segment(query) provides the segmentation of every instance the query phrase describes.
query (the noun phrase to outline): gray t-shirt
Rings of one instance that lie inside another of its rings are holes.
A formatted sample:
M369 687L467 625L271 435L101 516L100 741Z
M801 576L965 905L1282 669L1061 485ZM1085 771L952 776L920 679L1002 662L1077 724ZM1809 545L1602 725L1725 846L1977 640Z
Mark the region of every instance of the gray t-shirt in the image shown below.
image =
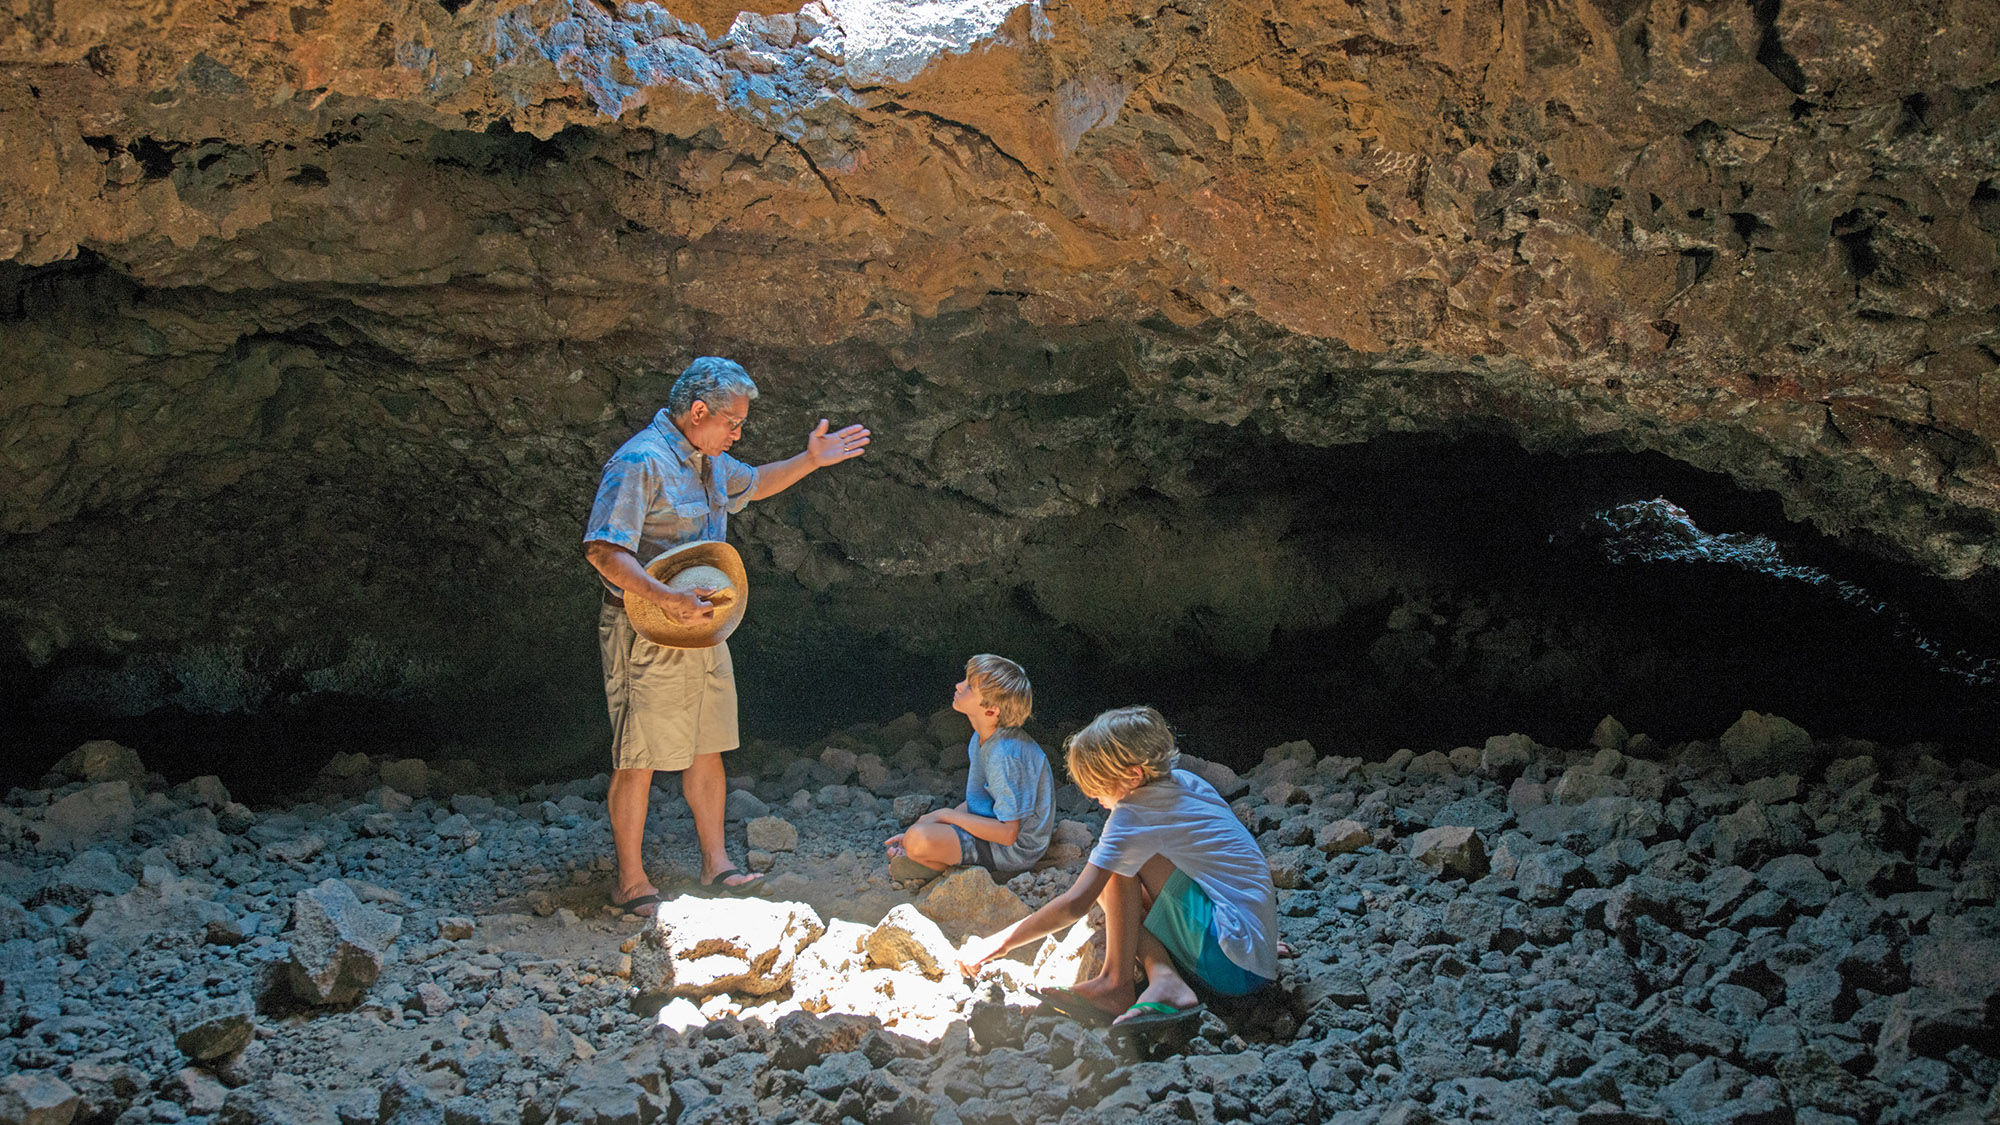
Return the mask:
M1115 875L1133 876L1155 855L1161 855L1200 886L1214 904L1213 923L1218 945L1235 965L1272 981L1278 972L1275 894L1268 864L1258 844L1211 785L1190 771L1175 769L1167 777L1134 790L1113 807L1088 862Z
M975 733L968 744L969 765L965 798L968 812L1001 821L1021 821L1018 837L1012 846L990 845L997 869L1005 871L1026 870L1039 860L1049 844L1054 823L1053 780L1047 757L1037 743L1018 728L1001 728L983 744Z

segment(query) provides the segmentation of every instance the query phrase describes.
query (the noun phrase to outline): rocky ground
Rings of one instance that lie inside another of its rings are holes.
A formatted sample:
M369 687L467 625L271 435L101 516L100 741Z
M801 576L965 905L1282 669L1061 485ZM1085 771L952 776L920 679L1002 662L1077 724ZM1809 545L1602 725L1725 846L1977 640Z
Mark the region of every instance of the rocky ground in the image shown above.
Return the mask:
M950 967L951 942L1015 916L1069 883L1102 814L1066 785L1058 842L1044 868L997 887L976 871L915 888L889 882L878 842L963 781L962 732L914 717L842 733L802 751L752 746L729 796L732 839L772 885L764 902L677 897L649 920L610 909L601 776L565 785L495 790L468 764L341 757L289 808L246 809L212 777L168 788L125 748L92 742L0 808L0 1122L386 1122L1123 1121L1975 1122L2000 1117L2000 1059L1991 1054L2000 987L2000 773L1909 748L1813 740L1785 720L1748 713L1716 741L1663 747L1606 719L1585 751L1558 751L1509 734L1475 747L1365 761L1282 744L1246 775L1197 760L1263 842L1278 886L1283 936L1297 949L1274 996L1210 1012L1191 1038L1131 1047L1028 1006L1026 984L1070 978L1093 959L1089 928L970 982ZM695 860L684 807L670 794L654 806L655 870L684 892Z

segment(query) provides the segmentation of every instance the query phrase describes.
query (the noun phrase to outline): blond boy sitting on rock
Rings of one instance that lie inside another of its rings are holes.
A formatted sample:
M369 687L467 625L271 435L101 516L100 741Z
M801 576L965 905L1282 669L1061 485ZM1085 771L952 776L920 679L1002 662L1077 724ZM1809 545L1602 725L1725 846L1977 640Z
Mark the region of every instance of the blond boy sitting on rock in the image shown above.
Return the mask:
M893 878L928 879L949 866L981 865L1002 878L1031 868L1048 848L1054 824L1053 775L1041 746L1020 729L1032 712L1032 689L1026 673L1015 661L982 653L967 660L964 677L955 687L952 708L967 717L972 727L965 800L953 808L926 813L903 832L884 841Z

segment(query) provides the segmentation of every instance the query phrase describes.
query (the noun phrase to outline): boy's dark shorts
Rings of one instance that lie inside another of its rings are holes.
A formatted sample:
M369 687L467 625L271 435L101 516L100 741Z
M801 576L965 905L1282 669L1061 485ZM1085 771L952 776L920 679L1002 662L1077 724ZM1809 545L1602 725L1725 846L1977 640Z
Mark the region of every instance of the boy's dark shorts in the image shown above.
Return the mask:
M1003 869L997 866L991 842L975 836L954 824L954 829L959 839L961 850L960 864L981 866L998 874L1009 875L1017 874L1026 868Z

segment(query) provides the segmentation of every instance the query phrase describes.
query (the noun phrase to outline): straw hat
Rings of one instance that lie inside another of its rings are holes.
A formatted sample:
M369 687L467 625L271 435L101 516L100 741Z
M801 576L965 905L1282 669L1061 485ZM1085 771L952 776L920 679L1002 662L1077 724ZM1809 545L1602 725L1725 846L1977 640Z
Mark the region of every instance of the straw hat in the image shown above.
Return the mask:
M709 598L715 608L713 619L686 626L673 621L661 606L628 593L625 611L638 634L661 646L690 649L711 647L723 642L743 620L747 602L747 575L737 550L721 541L696 541L674 547L647 564L648 574L678 593L706 587L716 591Z

